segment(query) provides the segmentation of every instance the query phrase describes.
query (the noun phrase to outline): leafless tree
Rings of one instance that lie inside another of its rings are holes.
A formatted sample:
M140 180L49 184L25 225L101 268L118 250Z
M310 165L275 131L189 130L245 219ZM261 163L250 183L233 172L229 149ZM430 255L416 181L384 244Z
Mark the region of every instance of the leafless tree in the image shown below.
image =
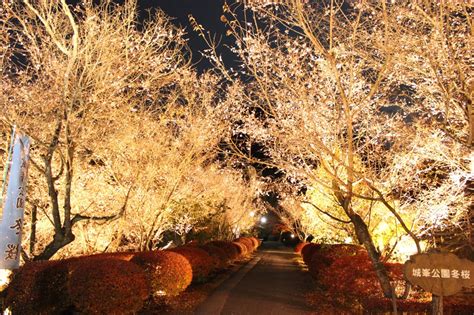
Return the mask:
M233 83L228 91L228 119L234 119L238 130L232 129L228 138L236 157L259 161L240 148L232 136L236 132L247 135L249 142L264 144L271 159L262 162L284 171L288 180L297 179L327 196L336 207L310 200L314 205L313 210L328 218L350 221L358 241L367 249L386 297L393 297L392 288L371 231L376 208L386 214L379 215L390 226L396 226L412 238L418 252L422 250L417 232L429 223L428 216L436 212L432 208L427 216L423 208L438 191L444 190L443 216L453 212L462 217L465 213L466 197L458 193L464 182L452 178L468 178L470 161L468 146L469 118L451 119L469 108L468 86L460 76L470 70L466 62L470 46L472 5L466 3L430 5L426 3L388 3L384 1L360 1L356 2L283 0L279 1L247 1L247 11L243 22L227 4L222 19L228 26L228 35L235 37L236 45L230 49L242 60L242 68L237 73L223 67L211 41L194 19L195 28L211 46L207 53L224 78ZM457 60L448 62L449 54L435 53L435 44L420 46L426 39L437 36L437 31L449 29L448 24L442 23L427 29L426 22L460 14L458 30L463 29L462 35L456 34ZM459 98L451 100L449 95L430 90L427 70L435 80L440 70L431 70L428 57L437 56L436 65L458 64L450 70L460 80L452 83ZM432 115L425 115L426 105L442 108L446 113L441 129ZM407 67L407 59L417 61L415 66ZM417 85L424 81L424 88Z

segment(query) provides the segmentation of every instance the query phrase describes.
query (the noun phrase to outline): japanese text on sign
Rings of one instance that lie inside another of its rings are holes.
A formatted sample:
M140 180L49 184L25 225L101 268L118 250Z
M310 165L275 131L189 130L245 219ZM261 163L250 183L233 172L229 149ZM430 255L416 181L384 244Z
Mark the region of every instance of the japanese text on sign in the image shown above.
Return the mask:
M447 279L451 278L456 279L466 279L464 280L470 279L470 270L444 269L439 269L417 268L413 268L412 271L412 276L415 277L420 277L443 278Z

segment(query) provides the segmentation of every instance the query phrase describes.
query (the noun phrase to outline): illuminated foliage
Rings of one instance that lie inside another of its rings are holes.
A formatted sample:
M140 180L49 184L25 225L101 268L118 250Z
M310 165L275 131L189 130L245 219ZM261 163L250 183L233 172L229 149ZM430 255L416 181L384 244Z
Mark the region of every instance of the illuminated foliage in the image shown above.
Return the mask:
M303 186L303 190L282 189L282 200L290 201L288 218L302 226L303 234L312 233L323 227L321 234L337 241L350 238L364 245L373 264L378 265L377 274L386 296L392 295L387 272L380 262L382 246L389 254L402 236L409 235L416 252L423 250L420 238L430 241L432 246L444 246L453 250L472 249L472 238L460 228L470 223L471 196L465 192L467 184L472 180L472 136L473 132L472 107L472 81L464 74L473 72L468 60L471 50L472 3L456 2L434 4L430 1L410 2L362 1L355 2L282 0L274 3L270 1L246 1L246 14L253 16L256 23L241 23L232 8L225 6L225 22L236 43L230 50L242 61L238 70L225 70L213 47L206 52L222 76L230 82L225 117L236 124L229 132L228 139L232 144L236 133L245 135L248 146L259 142L269 158L262 162L248 154L242 145L233 145L235 159L247 159L277 168L284 175L283 186ZM437 237L437 231L443 231L448 237ZM301 209L299 202L314 204Z
M197 75L190 65L183 30L173 26L160 10L143 20L138 19L136 1L125 1L121 6L109 0L83 2L73 7L62 1L6 1L0 12L1 52L0 115L2 142L6 144L9 130L13 124L33 139L32 163L26 215L26 236L24 245L31 259L48 259L57 254L61 257L109 250L152 249L165 245L165 233L176 233L185 241L187 232L209 226L229 226L219 232L232 240L234 231L246 231L255 223L245 215L255 199L256 184L245 181L240 173L222 168L218 159L218 146L224 124L216 114L216 100L219 90L218 78L210 74ZM1 151L2 162L7 156Z

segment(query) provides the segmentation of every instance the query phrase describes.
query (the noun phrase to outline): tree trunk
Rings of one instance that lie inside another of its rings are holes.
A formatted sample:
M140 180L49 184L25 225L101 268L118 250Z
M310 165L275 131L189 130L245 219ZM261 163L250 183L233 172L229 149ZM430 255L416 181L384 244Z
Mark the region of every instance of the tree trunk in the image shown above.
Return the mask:
M61 235L55 234L53 241L48 244L42 252L42 253L37 256L35 256L33 260L37 261L40 260L48 260L53 256L62 248L70 243L74 241L75 237L72 233L67 233L69 234L59 234Z
M29 251L30 257L34 256L36 241L36 234L37 214L37 205L35 204L33 204L31 215L31 225L30 236Z
M390 281L387 271L380 259L380 254L376 248L374 244L371 236L367 226L361 217L357 214L353 213L350 217L355 229L358 240L366 249L373 265L379 280L383 293L387 298L391 298L393 290Z
M439 296L433 295L432 298L432 315L443 315L443 296Z

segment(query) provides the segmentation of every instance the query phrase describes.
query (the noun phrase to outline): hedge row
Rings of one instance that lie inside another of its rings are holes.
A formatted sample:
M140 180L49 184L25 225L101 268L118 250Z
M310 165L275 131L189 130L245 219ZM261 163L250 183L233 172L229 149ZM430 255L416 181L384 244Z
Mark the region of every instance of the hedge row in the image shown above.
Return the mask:
M392 307L392 299L385 298L379 285L377 276L366 250L361 246L346 244L335 244L331 245L325 244L302 243L295 246L295 251L300 253L303 259L307 264L310 273L326 290L329 296L350 297L353 301L358 301L365 310L370 312L391 311ZM397 299L398 310L402 312L427 312L430 308L430 295L418 288L413 288L408 299ZM445 310L453 314L472 314L472 298L467 295L446 297L444 302ZM403 265L399 263L384 263L391 281L398 295L404 291L405 281L403 275Z
M6 292L4 307L9 307L13 314L55 314L74 311L90 314L132 314L142 309L146 300L156 296L175 296L182 292L193 282L204 282L215 272L226 267L235 260L252 252L258 247L259 243L256 238L240 238L233 242L225 241L213 241L203 245L188 245L162 251L151 251L131 253L109 253L78 257L63 260L26 263L15 273Z
M359 301L366 310L391 310L391 300L383 297L383 293L380 287L377 276L366 250L361 246L346 244L321 244L307 243L296 246L295 251L299 251L303 259L307 265L310 273L327 291L332 296L341 296L351 297L355 300ZM403 285L404 281L403 276L403 265L396 263L385 263L389 276L393 284ZM413 300L396 301L400 310L420 310L426 308L426 303Z

